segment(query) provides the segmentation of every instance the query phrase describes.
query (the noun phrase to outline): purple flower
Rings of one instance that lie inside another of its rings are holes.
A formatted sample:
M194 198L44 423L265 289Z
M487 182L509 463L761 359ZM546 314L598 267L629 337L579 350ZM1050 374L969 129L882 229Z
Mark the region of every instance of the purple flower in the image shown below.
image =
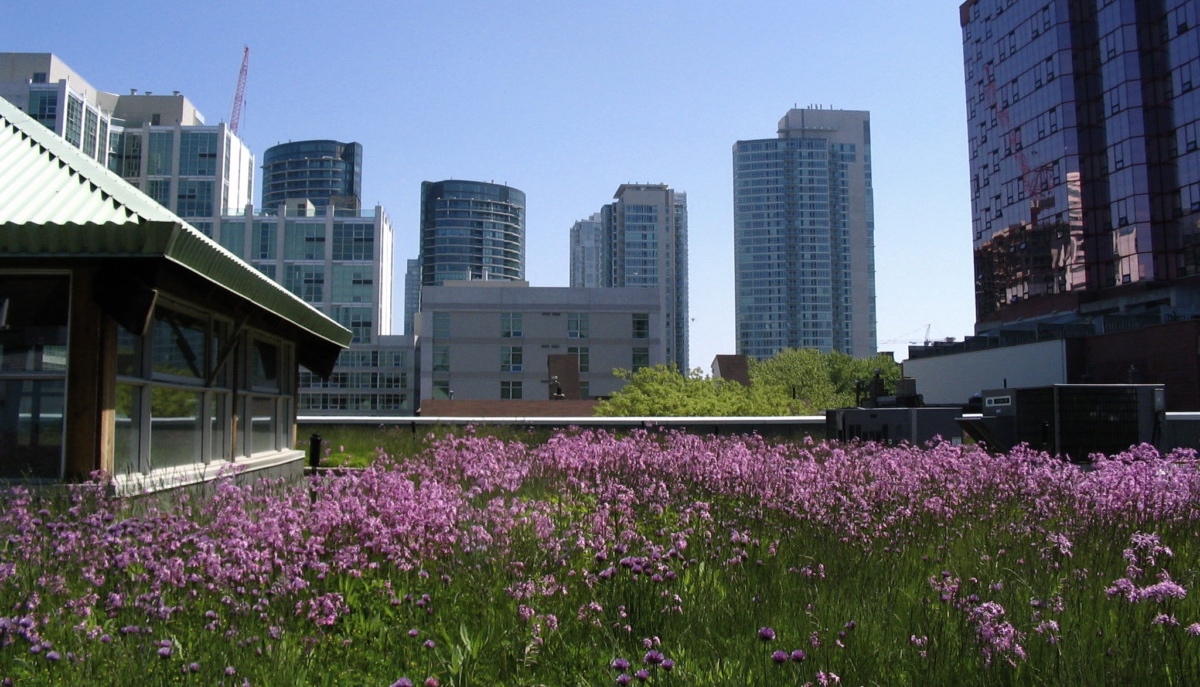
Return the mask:
M772 653L771 658L774 663L781 664L787 662L789 658L789 654L782 650L777 650Z
M790 655L790 659L794 662L802 662L806 660L807 656L805 651L801 649L794 649Z
M427 677L423 684L424 687L439 687L440 685L439 681L435 677L431 676Z
M643 658L643 663L649 665L659 665L664 661L664 656L660 651L654 650L646 652Z
M163 658L167 658L171 656L172 652L171 647L167 646L161 646L157 651L158 655Z
M413 628L407 631L407 633L409 637L413 637L414 638L419 636L419 631L417 628Z
M61 659L61 655L57 651L53 651L53 650L46 653L45 656L46 660L54 662Z
M670 672L674 667L675 663L672 659L668 658L664 658L660 666L664 671Z
M757 637L764 642L773 640L777 637L775 631L769 627L763 627L758 630Z
M627 670L630 666L630 662L626 659L622 657L618 657L612 661L610 665L611 669L619 671L623 671Z
M632 677L626 673L622 673L617 676L615 681L617 685L624 687L632 683Z
M433 639L427 639L422 645L427 649L431 649L435 648L436 644Z
M649 679L649 672L645 669L639 669L634 673L634 677L638 680L644 682Z
M413 683L410 679L406 677L402 677L391 685L391 687L413 687Z

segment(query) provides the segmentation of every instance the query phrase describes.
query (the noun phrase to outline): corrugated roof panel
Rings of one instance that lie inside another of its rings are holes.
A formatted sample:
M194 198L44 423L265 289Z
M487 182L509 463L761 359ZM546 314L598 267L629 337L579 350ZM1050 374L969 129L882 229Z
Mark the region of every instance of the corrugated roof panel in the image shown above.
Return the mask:
M7 257L90 256L166 258L284 318L311 334L343 348L352 341L352 333L211 240L153 200L0 97L0 253Z

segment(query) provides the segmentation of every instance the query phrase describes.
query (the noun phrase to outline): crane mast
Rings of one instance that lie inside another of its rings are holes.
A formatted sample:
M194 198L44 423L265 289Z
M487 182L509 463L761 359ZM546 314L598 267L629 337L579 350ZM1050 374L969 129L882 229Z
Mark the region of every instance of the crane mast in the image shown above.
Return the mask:
M237 136L239 128L244 99L245 88L248 74L248 67L250 50L248 46L244 46L244 52L239 74L229 122L229 130Z

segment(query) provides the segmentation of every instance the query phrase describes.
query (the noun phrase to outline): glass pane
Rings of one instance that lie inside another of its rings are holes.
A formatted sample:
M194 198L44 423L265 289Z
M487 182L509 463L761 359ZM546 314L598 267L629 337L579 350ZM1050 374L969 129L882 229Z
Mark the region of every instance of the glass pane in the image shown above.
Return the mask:
M248 436L251 454L277 450L275 429L276 425L276 406L275 399L271 397L251 397L248 402L250 411L249 427Z
M209 417L210 429L209 460L228 460L230 448L229 443L227 418L230 414L226 412L229 402L229 394L211 393L211 399Z
M142 388L130 385L118 384L116 388L114 475L132 474L139 471L138 455L140 448L140 414Z
M268 343L255 340L252 347L252 388L279 391L279 362L278 347Z
M154 388L151 392L151 413L150 461L153 469L199 463L201 458L202 426L200 415L202 394L182 389Z
M39 478L58 479L61 475L63 448L63 420L65 383L61 380L34 380L0 379L0 478Z
M155 376L167 376L200 379L205 379L206 362L206 340L207 326L205 321L184 314L168 310L160 310L156 313L153 328L153 369Z
M66 370L67 326L70 283L67 276L10 275L0 277L0 373L15 372L46 371L62 372Z

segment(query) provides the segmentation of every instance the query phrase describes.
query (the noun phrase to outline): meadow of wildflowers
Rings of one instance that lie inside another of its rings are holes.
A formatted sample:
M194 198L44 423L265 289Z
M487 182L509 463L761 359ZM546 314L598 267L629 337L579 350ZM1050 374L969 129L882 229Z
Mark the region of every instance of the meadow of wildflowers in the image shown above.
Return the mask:
M716 438L664 432L558 434L538 446L469 434L439 439L417 457L392 461L383 447L370 468L314 477L300 484L218 482L206 491L128 500L111 497L103 480L51 495L9 486L0 499L0 685L112 684L279 685L888 685L1195 684L1200 672L1200 552L1200 471L1191 450L1161 456L1147 446L1095 461L1086 469L1022 449L997 457L974 447L814 443L773 445L753 437Z

